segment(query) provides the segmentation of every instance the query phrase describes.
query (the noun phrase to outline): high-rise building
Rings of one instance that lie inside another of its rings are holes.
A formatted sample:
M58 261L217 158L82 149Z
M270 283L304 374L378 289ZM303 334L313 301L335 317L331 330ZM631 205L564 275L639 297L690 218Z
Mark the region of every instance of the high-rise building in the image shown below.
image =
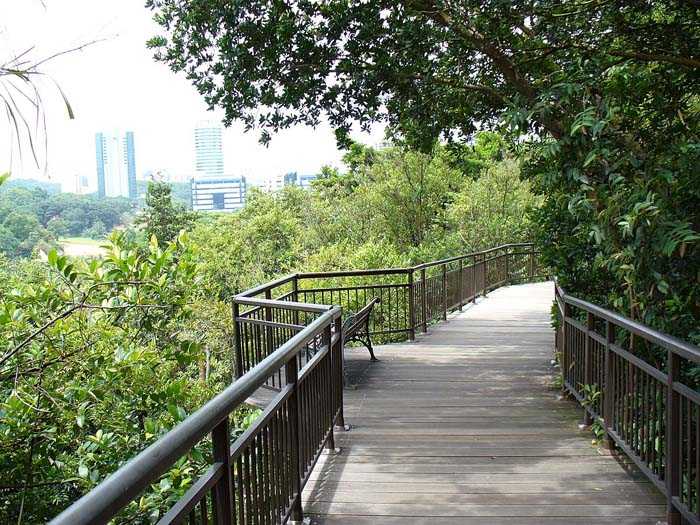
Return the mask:
M299 180L298 185L304 189L310 189L312 181L316 179L319 176L315 175L301 175L298 180Z
M296 172L290 172L286 174L285 174L283 178L283 184L284 186L293 185L297 185L298 183L298 176Z
M284 175L284 186L294 185L295 186L299 186L304 189L311 189L311 182L316 179L319 175L300 175L296 172L290 172Z
M195 170L198 177L215 177L219 178L223 176L224 170L222 142L222 133L221 126L212 122L200 122L194 130L195 150Z
M134 133L129 131L123 134L117 133L106 133L100 132L96 133L96 150L98 197L117 197L121 196L135 199L137 195L135 157Z
M209 177L193 178L191 181L191 197L192 209L196 211L219 211L228 212L238 210L244 206L246 198L246 181L245 177L229 177Z

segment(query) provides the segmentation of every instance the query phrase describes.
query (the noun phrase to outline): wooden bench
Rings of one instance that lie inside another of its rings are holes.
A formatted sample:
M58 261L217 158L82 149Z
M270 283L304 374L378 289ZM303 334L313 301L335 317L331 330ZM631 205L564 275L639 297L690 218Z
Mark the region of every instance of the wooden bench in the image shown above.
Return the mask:
M375 305L380 303L379 298L374 298L369 302L359 311L350 315L343 323L344 343L355 341L362 343L369 350L371 361L379 361L374 354L370 336L369 324L372 311Z

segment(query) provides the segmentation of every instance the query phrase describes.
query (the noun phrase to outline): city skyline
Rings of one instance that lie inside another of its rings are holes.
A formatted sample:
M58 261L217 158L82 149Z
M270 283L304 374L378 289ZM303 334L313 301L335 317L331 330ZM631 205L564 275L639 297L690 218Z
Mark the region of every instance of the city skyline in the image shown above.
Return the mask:
M33 178L61 183L64 191L75 191L77 179L88 177L91 191L96 191L94 136L97 131L108 129L130 129L139 139L135 170L140 179L145 172L168 171L174 180L186 181L193 175L194 153L192 146L192 130L201 119L222 122L221 111L209 112L207 106L188 80L153 60L144 42L158 32L149 11L137 3L114 4L105 0L76 0L59 6L48 2L44 9L40 2L25 2L0 5L0 44L11 54L33 47L33 53L40 58L93 41L100 41L77 52L58 57L44 65L45 73L60 84L75 113L75 120L69 120L61 97L48 77L45 83L48 161L37 168L26 151L21 161L17 151L6 146L0 149L0 172L12 169L14 178ZM268 148L260 144L258 131L245 132L242 124L236 122L221 132L225 174L244 175L252 182L291 171L302 173L317 173L323 165L340 166L342 155L337 149L333 130L325 123L316 129L300 126L277 133ZM375 145L383 139L382 127L370 134L356 133L354 138ZM10 145L9 127L0 126L0 144ZM94 21L89 27L82 23L86 18Z

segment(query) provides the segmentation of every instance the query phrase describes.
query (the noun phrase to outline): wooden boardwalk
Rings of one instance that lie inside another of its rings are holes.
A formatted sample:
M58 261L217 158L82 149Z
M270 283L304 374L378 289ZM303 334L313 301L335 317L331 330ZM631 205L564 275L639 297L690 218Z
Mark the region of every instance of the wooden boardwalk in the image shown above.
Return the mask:
M550 282L500 288L475 305L441 323L413 343L381 346L376 350L380 362L369 363L366 349L349 351L348 368L357 388L345 390L345 416L352 429L337 436L341 454L322 456L304 492L304 507L315 523L329 524L386 525L420 524L509 525L654 524L665 518L664 500L633 466L622 458L603 453L591 444L591 434L576 428L583 412L573 402L558 400L559 391L551 388L553 335L549 322L554 289Z

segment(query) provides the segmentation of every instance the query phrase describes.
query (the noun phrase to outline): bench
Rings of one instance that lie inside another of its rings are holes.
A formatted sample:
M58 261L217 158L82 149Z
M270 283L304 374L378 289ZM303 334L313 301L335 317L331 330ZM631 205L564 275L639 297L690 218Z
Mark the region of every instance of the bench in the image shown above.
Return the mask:
M344 343L355 341L362 343L369 351L371 361L378 361L374 354L370 336L369 325L371 314L374 306L380 302L379 298L374 298L369 302L359 311L350 315L343 323Z

